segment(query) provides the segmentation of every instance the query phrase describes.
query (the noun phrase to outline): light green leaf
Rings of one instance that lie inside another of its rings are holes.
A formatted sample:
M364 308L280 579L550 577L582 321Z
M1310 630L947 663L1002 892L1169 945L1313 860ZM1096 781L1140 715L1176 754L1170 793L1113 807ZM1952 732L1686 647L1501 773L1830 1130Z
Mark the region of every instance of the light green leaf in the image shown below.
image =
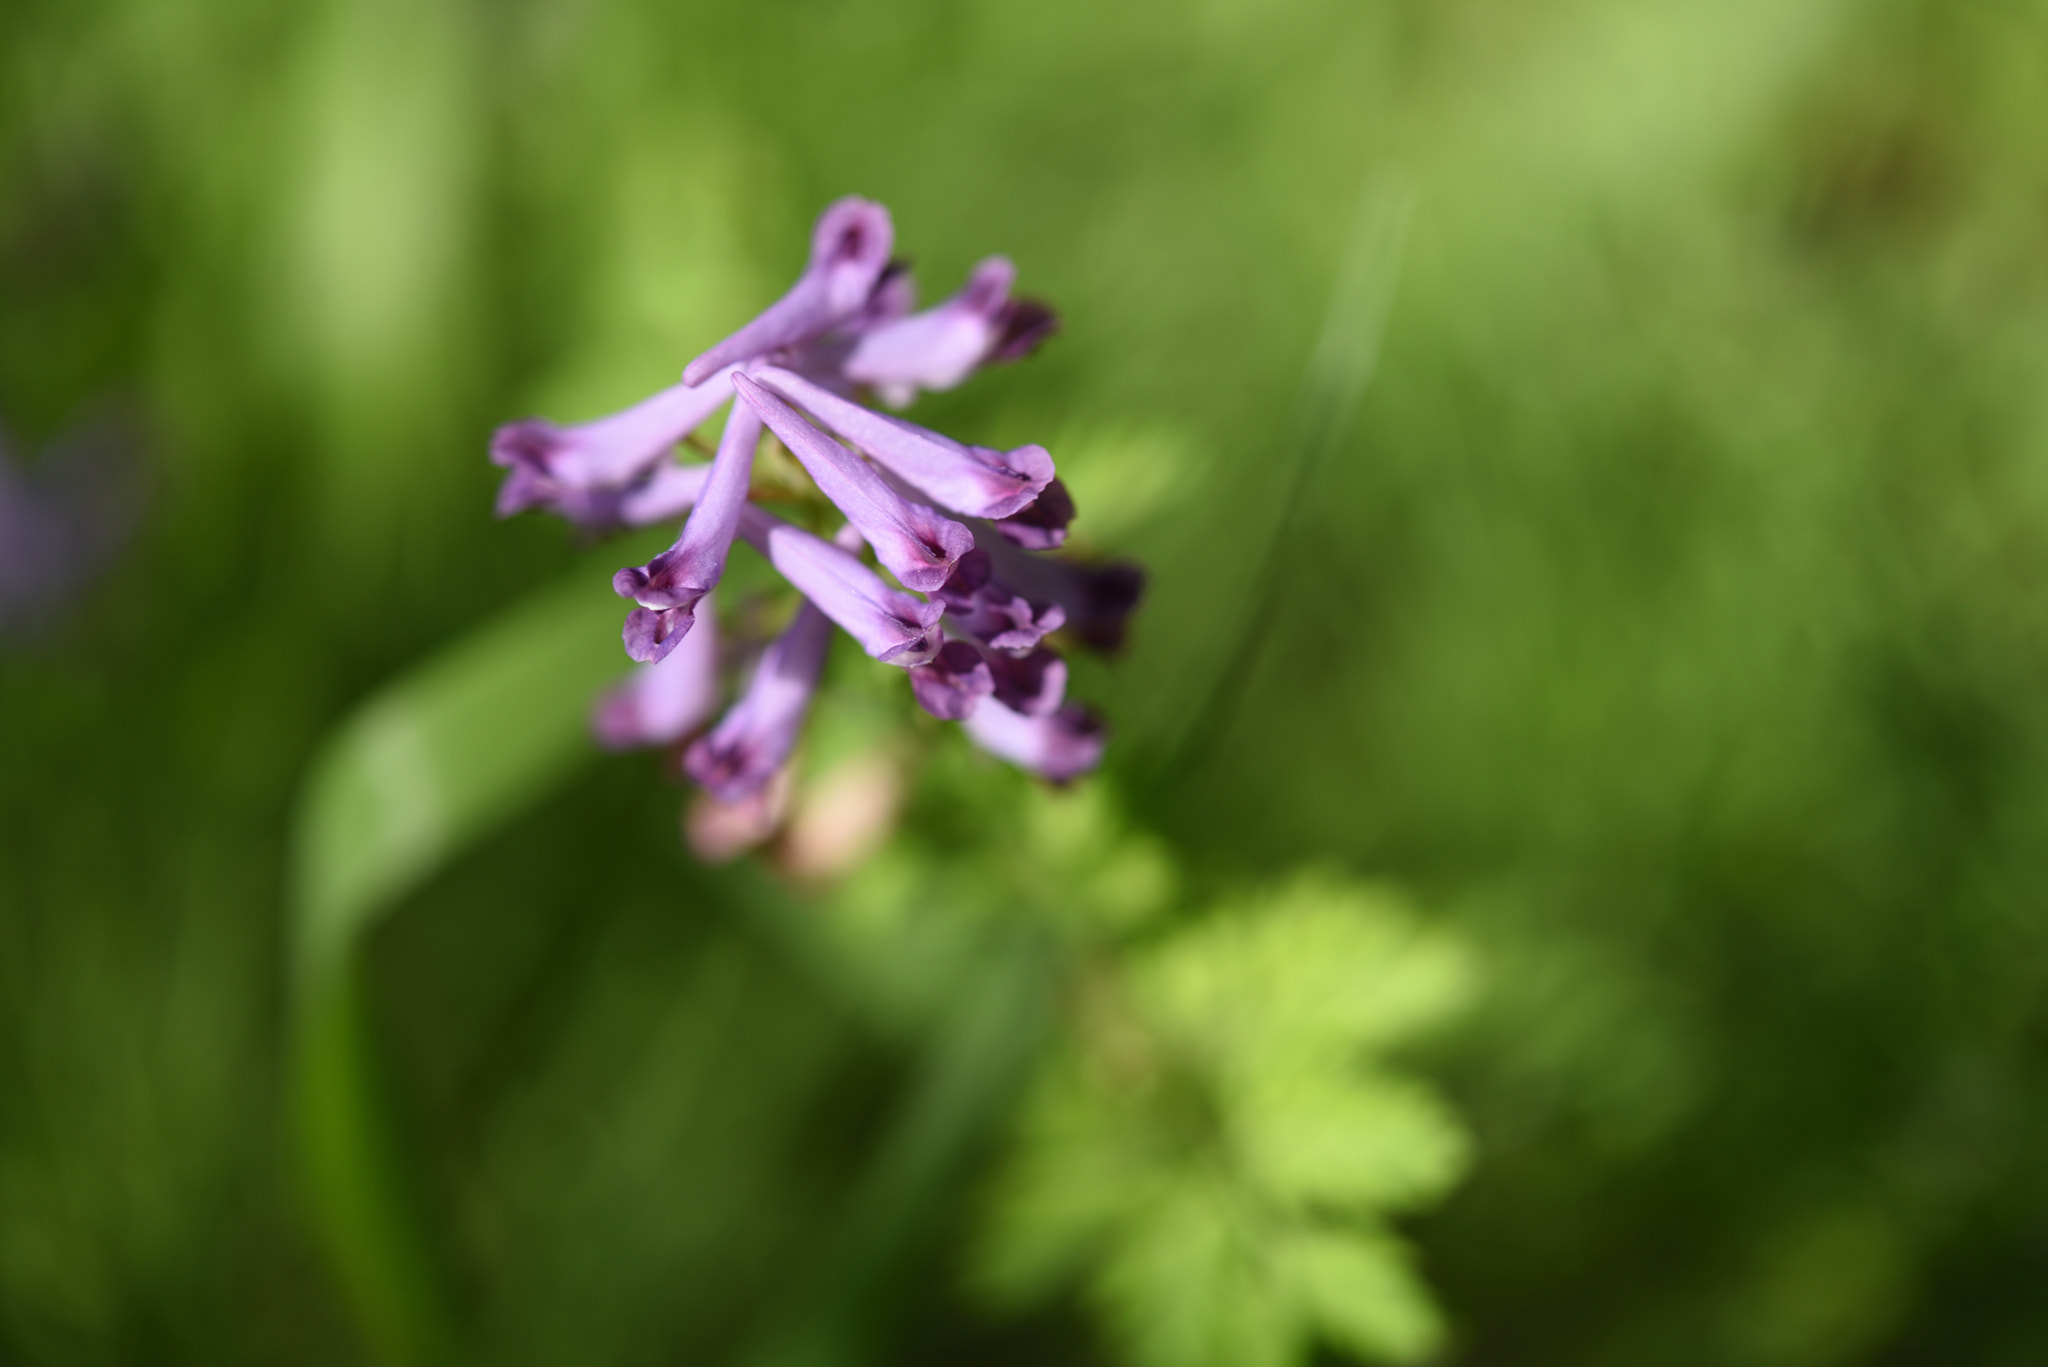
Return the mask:
M1276 1250L1277 1265L1305 1314L1322 1337L1334 1345L1368 1360L1412 1361L1430 1354L1442 1341L1443 1327L1428 1293L1409 1268L1402 1250L1388 1238L1349 1232L1313 1230L1297 1233L1283 1241Z
M1472 987L1471 962L1458 941L1422 929L1403 901L1389 890L1311 874L1221 909L1170 943L1138 976L1137 988L1151 1012L1219 1057L1235 1055L1261 1060L1341 1056L1402 1041L1442 1021L1465 1002Z
M1139 1367L1286 1367L1298 1358L1301 1334L1285 1284L1273 1276L1264 1256L1263 1231L1245 1228L1231 1192L1223 1183L1188 1180L1165 1189L1115 1247L1104 1268L1099 1288L1101 1303L1129 1360Z
M1297 1206L1321 1205L1354 1209L1413 1207L1440 1196L1461 1177L1469 1162L1469 1142L1449 1110L1421 1085L1397 1077L1303 1071L1261 1075L1240 1086L1228 1103L1235 1137L1249 1177L1275 1199Z

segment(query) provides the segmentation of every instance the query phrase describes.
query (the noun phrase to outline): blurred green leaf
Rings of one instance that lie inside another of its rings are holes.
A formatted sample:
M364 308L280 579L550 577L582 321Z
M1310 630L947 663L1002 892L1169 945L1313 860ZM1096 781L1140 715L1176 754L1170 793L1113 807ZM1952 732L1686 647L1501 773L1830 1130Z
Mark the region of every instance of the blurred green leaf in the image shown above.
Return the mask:
M440 1361L453 1351L453 1328L425 1220L418 1209L375 1061L374 1033L362 1015L356 957L360 941L408 892L466 846L531 803L596 753L586 730L589 707L599 685L623 672L619 655L607 647L620 611L592 564L560 588L511 610L379 692L338 728L310 769L299 802L291 877L292 1004L298 1143L316 1225L371 1337L389 1361Z
M1395 1255L1381 1217L1440 1197L1464 1171L1470 1150L1461 1126L1424 1086L1391 1073L1374 1055L1447 1019L1471 992L1469 955L1447 934L1425 931L1391 891L1320 874L1226 902L1199 918L1095 963L1078 986L1065 1044L1045 1066L997 1185L978 1265L983 1286L1002 1302L1034 1302L1078 1278L1110 1327L1112 1342L1134 1367L1300 1362L1317 1336L1367 1356L1407 1360L1435 1343L1434 1309Z
M1429 1293L1409 1268L1406 1252L1388 1240L1346 1232L1308 1230L1282 1240L1277 1252L1278 1275L1286 1282L1324 1339L1361 1358L1408 1362L1430 1354L1442 1340L1443 1326Z

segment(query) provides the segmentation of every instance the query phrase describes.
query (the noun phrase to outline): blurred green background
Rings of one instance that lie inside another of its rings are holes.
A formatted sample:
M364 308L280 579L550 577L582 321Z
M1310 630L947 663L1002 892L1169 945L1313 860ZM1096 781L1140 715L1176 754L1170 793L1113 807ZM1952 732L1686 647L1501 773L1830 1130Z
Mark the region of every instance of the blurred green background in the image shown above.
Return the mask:
M287 940L293 811L318 745L358 704L521 603L589 581L589 678L622 670L597 557L541 519L491 520L490 428L527 412L582 420L638 399L785 286L822 204L850 192L888 203L929 299L998 250L1066 322L1041 356L923 403L918 419L987 444L1046 443L1077 487L1080 540L1145 561L1153 586L1127 654L1076 676L1117 728L1101 794L1200 902L1308 866L1391 882L1482 965L1474 1008L1417 1058L1472 1131L1470 1177L1406 1230L1451 1328L1442 1357L1469 1364L2035 1364L2048 1359L2048 4L1899 0L1212 0L1156 4L364 0L12 0L0 25L0 421L68 560L44 574L19 519L0 527L0 801L0 1361L348 1363L404 1354L337 1275L291 1139L297 1070ZM428 1233L380 1275L481 1362L755 1362L856 1268L814 1351L900 1362L1090 1362L1105 1351L1079 1301L1000 1313L966 1276L999 1119L957 1139L911 1236L831 1242L934 1067L999 1117L1038 1026L930 1065L810 928L844 907L749 863L703 870L678 845L679 792L644 754L573 763L447 852L363 942L358 983L397 1148L391 1182ZM1375 372L1351 423L1317 420L1313 362L1365 188L1366 202L1412 204ZM928 792L904 826L931 876L1001 904L1007 828L967 829ZM913 732L946 788L1026 802L844 657L831 686Z

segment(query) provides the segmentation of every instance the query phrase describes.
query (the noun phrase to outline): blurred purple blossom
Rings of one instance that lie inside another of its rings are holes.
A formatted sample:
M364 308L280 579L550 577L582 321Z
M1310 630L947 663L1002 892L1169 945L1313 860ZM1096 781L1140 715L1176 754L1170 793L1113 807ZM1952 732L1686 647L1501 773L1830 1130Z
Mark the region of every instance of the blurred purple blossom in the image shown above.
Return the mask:
M34 465L19 461L8 435L0 430L0 634L16 632L45 621L86 588L131 532L141 505L142 485L137 438L129 423L114 415L90 420L57 439Z

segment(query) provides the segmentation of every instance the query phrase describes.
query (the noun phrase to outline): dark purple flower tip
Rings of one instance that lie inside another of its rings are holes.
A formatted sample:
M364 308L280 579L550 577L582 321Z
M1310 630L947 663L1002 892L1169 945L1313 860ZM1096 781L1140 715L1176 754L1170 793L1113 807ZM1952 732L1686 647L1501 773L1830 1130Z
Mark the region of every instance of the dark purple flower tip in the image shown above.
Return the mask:
M933 593L935 597L952 609L966 610L972 607L976 594L990 582L993 572L993 562L988 552L977 547L959 558L947 583Z
M743 694L716 726L689 748L684 757L684 772L721 802L734 802L762 789L782 767L794 747L820 675L830 639L831 623L813 604L804 603L787 629L765 650Z
M684 753L683 768L688 777L722 803L737 803L761 791L777 773L780 761L772 756L759 737L748 736L732 741L720 741L710 734L696 739Z
M497 508L501 517L531 508L545 508L584 526L606 530L620 524L622 501L659 478L659 470L676 444L732 397L731 384L721 373L700 386L674 385L614 414L569 428L537 418L502 425L492 436L491 460L510 472L498 493Z
M887 209L870 201L848 196L825 209L814 230L810 263L790 291L738 331L689 363L682 374L686 384L697 384L721 368L809 342L859 314L868 303L891 260L893 228Z
M992 257L976 265L963 289L936 307L875 326L861 335L844 364L847 378L873 387L892 407L908 406L921 390L952 389L986 361L1003 336L1003 319L1016 270L1006 258Z
M1068 671L1064 660L1054 651L1041 647L1021 656L999 653L991 654L987 661L992 674L994 696L1003 705L1026 716L1041 717L1052 713L1064 700Z
M641 664L656 664L663 660L688 633L694 621L694 605L664 609L637 607L628 614L623 627L622 637L627 655Z
M592 728L600 744L611 749L670 744L683 738L708 720L718 701L716 614L707 610L659 663L641 666L601 696L591 716Z
M696 566L692 560L673 547L653 557L644 567L626 567L616 571L611 584L616 595L636 602L642 608L664 610L693 605L715 586L715 580L710 584L699 583L691 573Z
M1139 603L1145 586L1145 572L1131 561L1092 565L1055 557L1029 554L983 527L978 534L978 545L992 557L995 578L991 582L1032 601L1058 605L1064 612L1066 629L1083 644L1106 654L1122 646L1129 617ZM976 599L977 605L987 597L986 591Z
M991 698L984 700L962 724L973 742L990 753L1057 783L1069 782L1099 766L1108 738L1106 727L1094 713L1079 703L1068 703L1046 716L1026 716Z
M1063 626L1067 616L1058 603L1029 601L993 579L984 565L972 589L963 588L970 580L958 577L936 596L946 605L949 618L958 630L977 639L994 650L1016 653L1033 650L1045 636Z
M1081 608L1070 616L1070 625L1083 643L1101 653L1113 653L1122 647L1130 617L1142 598L1146 582L1145 570L1133 562L1121 561L1081 569L1078 577Z
M1046 550L1058 548L1064 543L1067 528L1076 514L1075 505L1063 482L1054 477L1031 504L1010 516L996 521L996 529L1010 541L1029 550Z
M511 465L497 492L494 510L496 517L506 518L534 508L547 506L555 500L558 491L555 483L542 472L527 464L522 463Z
M987 359L991 362L1004 363L1015 362L1029 356L1059 331L1059 316L1050 306L1036 299L1020 298L1009 301L997 318L998 334Z
M945 641L938 622L943 609L941 604L931 603L929 620L922 620L927 614L903 614L895 620L900 631L917 634L875 656L878 661L908 669L927 663L937 656Z
M945 643L930 663L908 670L914 697L924 710L941 720L958 721L970 716L978 703L994 691L995 683L990 664L974 646L965 641L953 640Z
M646 588L650 580L649 567L628 566L615 571L612 581L613 592L620 598L637 601L642 590ZM646 604L651 607L660 605Z
M831 307L842 317L851 315L869 302L880 279L895 265L893 223L888 210L879 203L848 195L827 207L814 227L809 270L824 275Z
M997 652L989 653L989 673L995 684L995 701L1028 717L1045 717L1067 699L1067 663L1056 653L1041 647L1019 657Z
M502 424L493 432L489 456L493 464L516 470L522 468L545 473L555 454L566 443L561 429L544 419L530 418Z
M916 288L910 261L904 258L892 258L884 268L859 314L848 324L849 330L859 332L888 323L911 312L915 308Z

